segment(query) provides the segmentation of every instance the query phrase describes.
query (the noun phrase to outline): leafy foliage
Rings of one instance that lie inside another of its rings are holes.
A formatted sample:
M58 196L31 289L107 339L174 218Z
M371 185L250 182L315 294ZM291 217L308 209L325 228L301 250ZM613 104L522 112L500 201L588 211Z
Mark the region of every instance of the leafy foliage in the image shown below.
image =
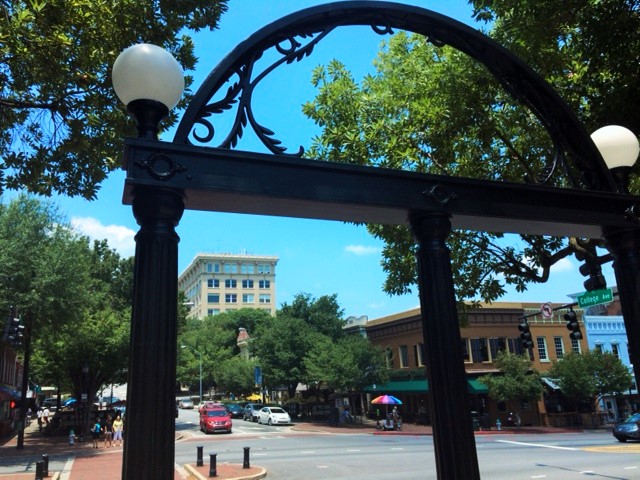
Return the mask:
M128 120L112 89L110 75L111 66L120 52L132 44L144 42L156 44L170 50L187 71L193 69L196 62L193 43L187 32L215 28L220 16L226 9L227 0L204 0L132 1L104 2L88 0L39 0L41 1L0 2L0 158L4 159L0 171L0 192L9 189L21 189L47 195L56 192L91 199L95 197L98 186L108 173L119 166L121 138L134 135L133 122ZM171 126L177 118L175 112L164 126ZM186 105L188 94L180 105Z
M322 128L307 156L331 161L501 181L533 181L544 172L553 155L552 142L534 115L511 98L495 79L474 60L449 47L436 47L420 36L412 36L401 32L384 42L375 64L376 72L358 82L337 59L313 71L312 83L317 89L317 97L303 106L303 112ZM627 37L627 27L639 28L638 1L617 1L577 0L573 3L579 14L550 1L478 0L474 2L478 20L491 20L490 35L515 52L544 76L574 108L589 130L614 122L639 131L638 120L629 100L638 97L639 40L614 43L610 38ZM500 276L519 291L525 291L529 282L546 282L553 264L576 251L576 242L556 238L523 236L516 242L499 234L457 231L449 239L454 265L456 293L459 301L479 298L490 302L505 293ZM412 237L403 226L367 225L369 232L385 242L382 264L387 276L384 289L389 295L410 292L417 281ZM564 186L564 179L551 178L553 185ZM623 94L614 100L615 84ZM602 104L603 97L613 101L608 104Z
M534 401L540 398L543 389L540 376L538 372L532 369L532 363L529 359L522 355L517 355L506 352L500 352L495 360L496 365L500 371L500 374L491 374L480 377L479 380L487 386L489 390L489 395L497 401L522 400Z
M608 352L603 353L596 350L592 350L582 354L570 353L565 355L563 359L557 361L548 372L549 377L556 380L566 398L571 399L577 404L582 403L594 407L594 400L597 396L610 395L618 395L629 389L632 381L632 377L628 370L617 357Z

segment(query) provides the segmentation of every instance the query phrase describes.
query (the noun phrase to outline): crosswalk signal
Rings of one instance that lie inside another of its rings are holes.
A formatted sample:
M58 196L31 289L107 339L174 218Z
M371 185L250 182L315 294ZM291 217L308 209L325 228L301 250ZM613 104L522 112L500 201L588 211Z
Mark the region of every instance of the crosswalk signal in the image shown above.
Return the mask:
M570 338L573 340L580 340L583 338L578 321L577 315L573 309L571 309L566 313L564 314L564 318L567 322L566 326L570 332Z
M526 319L522 319L521 323L517 326L520 332L520 341L524 349L527 350L533 348L533 344L532 335L530 331L529 325Z

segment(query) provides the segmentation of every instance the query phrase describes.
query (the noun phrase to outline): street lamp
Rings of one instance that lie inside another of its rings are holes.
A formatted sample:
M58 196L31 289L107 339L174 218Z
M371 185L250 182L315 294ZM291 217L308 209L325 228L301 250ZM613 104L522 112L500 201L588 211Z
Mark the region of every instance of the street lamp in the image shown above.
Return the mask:
M161 480L173 478L175 450L175 398L177 343L177 320L178 236L174 230L184 211L184 197L180 192L169 188L155 188L139 185L132 188L133 212L140 229L136 237L134 269L135 284L132 309L127 392L128 411L132 412L127 423L127 441L124 445L122 478L127 480L150 478ZM138 44L123 51L115 61L112 74L114 90L136 120L139 139L157 140L160 123L180 99L184 86L183 70L171 54L154 45ZM166 179L172 170L166 156L158 155L145 160L146 168L153 170L156 179ZM150 445L149 438L156 440Z
M638 278L638 272L640 268L640 253L638 249L640 242L640 232L631 225L627 227L602 228L606 247L614 257L614 269L627 336L629 340L629 348L631 364L635 365L634 372L635 378L640 378L640 371L636 370L640 368L640 347L637 340L640 336L640 304ZM640 152L640 146L637 138L634 133L622 126L611 125L600 128L591 134L591 138L597 148L615 180L618 193L628 195L629 176ZM629 218L634 218L640 210L640 205L636 203L626 209L626 213Z
M198 354L199 356L199 403L202 403L203 399L202 376L202 353L192 347L185 345L181 345L182 350L183 349L188 348L192 350Z

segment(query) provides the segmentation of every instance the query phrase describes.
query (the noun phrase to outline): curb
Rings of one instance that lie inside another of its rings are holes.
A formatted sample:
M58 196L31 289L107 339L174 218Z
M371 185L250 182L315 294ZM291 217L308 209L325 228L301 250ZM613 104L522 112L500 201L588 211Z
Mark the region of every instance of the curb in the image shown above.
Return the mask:
M255 466L251 468L259 469L258 473L247 475L232 477L228 477L225 475L221 475L221 472L219 470L217 476L219 477L223 476L226 480L258 480L267 477L267 472L265 468ZM207 477L203 476L192 464L186 464L182 466L189 474L194 476L198 480L207 480ZM235 465L233 464L221 464L216 468L220 469L224 469L225 465L242 468L240 464Z

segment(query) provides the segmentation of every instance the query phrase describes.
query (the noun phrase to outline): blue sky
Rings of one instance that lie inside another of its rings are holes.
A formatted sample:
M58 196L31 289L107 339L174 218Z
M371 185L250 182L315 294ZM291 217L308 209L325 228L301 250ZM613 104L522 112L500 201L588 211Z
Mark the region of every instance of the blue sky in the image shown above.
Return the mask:
M417 307L419 303L417 293L391 298L381 290L385 276L380 265L382 243L369 236L364 227L324 221L189 211L185 211L177 231L181 239L179 246L179 272L183 270L198 252L246 253L278 256L277 277L277 305L290 301L295 294L302 292L317 296L335 294L346 315L366 315L372 319ZM344 28L321 43L319 48L302 63L280 73L256 95L255 111L263 123L276 132L276 137L292 150L309 145L316 128L300 114L300 104L313 98L313 90L310 84L310 70L320 64L326 64L332 57L341 60L358 76L369 70L382 38L366 27ZM211 69L240 42L262 27L290 13L327 2L308 0L230 0L228 12L223 16L219 30L195 34L196 53L199 58L194 85L196 90ZM107 238L110 245L124 255L132 255L134 251L133 237L138 229L130 207L122 204L124 172L118 171L110 175L93 202L59 197L55 201L80 232L95 238ZM533 286L525 293L510 291L501 301L568 302L568 294L584 291L577 263L573 260L561 262L552 269L551 281L544 285ZM471 21L471 6L461 0L441 1L407 1L403 3L424 7L477 27ZM266 151L248 133L238 147L245 150ZM604 268L609 286L613 285L612 267L609 263ZM163 140L172 140L172 133L163 135Z

